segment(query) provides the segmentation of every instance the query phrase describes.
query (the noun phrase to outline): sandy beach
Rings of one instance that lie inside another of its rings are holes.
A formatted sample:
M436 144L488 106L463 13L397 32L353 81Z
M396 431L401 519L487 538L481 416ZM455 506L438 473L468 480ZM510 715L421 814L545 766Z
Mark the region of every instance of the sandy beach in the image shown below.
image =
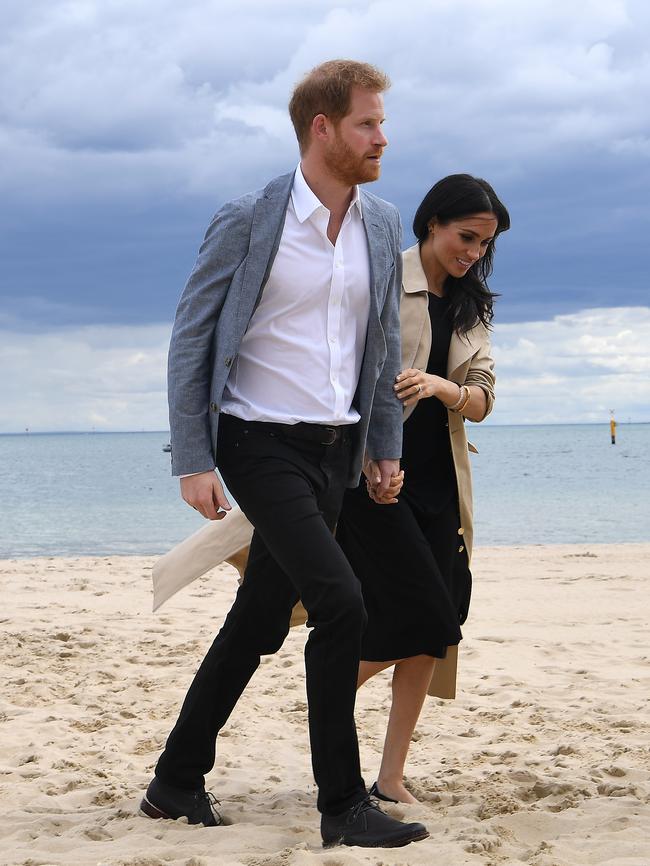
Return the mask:
M321 849L308 745L302 652L307 630L294 629L278 656L265 659L221 737L219 763L207 780L231 826L216 828L191 827L180 822L155 822L138 815L138 803L194 670L223 619L237 586L232 568L218 568L174 597L155 615L151 613L151 557L0 560L3 635L0 773L0 864L30 866L398 866L523 863L532 866L650 866L650 565L650 544L478 548L474 562L474 597L461 654L458 700L451 703L428 698L412 748L407 782L421 804L392 808L394 813L427 823L430 839L398 850ZM369 785L378 768L390 691L388 676L379 676L359 693L357 716L364 772Z

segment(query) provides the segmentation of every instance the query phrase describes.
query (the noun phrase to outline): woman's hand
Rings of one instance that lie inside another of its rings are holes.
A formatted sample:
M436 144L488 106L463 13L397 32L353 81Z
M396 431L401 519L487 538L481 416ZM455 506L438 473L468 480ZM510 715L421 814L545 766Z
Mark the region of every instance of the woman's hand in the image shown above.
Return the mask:
M446 408L455 407L461 397L461 388L457 383L439 376L425 373L417 369L409 368L398 374L394 388L396 396L401 400L404 406L415 405L421 398L434 397L439 399ZM468 388L470 398L463 408L462 416L476 422L483 420L487 410L487 400L485 392L481 387L471 384Z
M404 406L414 405L421 399L438 395L438 390L441 382L446 382L441 377L423 372L417 369L409 368L398 374L394 388L396 395L402 402Z

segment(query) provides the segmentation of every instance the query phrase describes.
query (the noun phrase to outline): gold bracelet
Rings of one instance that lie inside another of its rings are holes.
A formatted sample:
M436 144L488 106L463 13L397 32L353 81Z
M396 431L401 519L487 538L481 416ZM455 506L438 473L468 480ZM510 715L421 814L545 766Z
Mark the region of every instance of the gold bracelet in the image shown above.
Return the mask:
M471 393L469 389L466 385L462 385L463 389L464 389L466 394L466 398L462 405L455 411L459 414L463 414L462 413L471 399Z
M459 389L459 399L451 406L445 406L449 411L456 412L463 402L464 396L464 385L458 385Z
M457 403L452 407L448 407L449 411L459 414L463 411L471 398L471 393L466 385L459 385L461 392L461 396Z

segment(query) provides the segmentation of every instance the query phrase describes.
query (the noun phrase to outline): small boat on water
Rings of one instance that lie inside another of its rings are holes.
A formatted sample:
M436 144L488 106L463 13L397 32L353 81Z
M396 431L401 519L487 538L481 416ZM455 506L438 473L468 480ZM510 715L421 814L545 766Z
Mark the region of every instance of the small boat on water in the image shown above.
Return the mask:
M166 453L171 453L172 448L170 442L162 446L162 451Z

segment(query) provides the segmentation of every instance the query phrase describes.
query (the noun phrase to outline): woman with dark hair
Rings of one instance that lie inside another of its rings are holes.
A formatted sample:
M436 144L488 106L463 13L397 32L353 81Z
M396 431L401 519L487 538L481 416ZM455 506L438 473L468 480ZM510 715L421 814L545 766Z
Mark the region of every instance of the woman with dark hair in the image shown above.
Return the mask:
M412 224L418 243L403 254L404 271L401 306L402 366L394 391L405 407L404 440L400 475L383 501L377 500L371 465L364 470L369 481L347 492L336 536L361 582L369 622L363 638L359 686L380 670L393 666L392 701L380 771L371 792L381 799L411 803L417 801L404 785L403 773L410 740L427 693L454 698L457 646L462 637L460 627L467 616L471 589L470 559L472 540L471 476L464 420L481 421L491 412L494 399L494 377L489 338L494 296L486 284L492 269L496 236L510 227L509 213L486 181L462 173L443 178L425 195Z

